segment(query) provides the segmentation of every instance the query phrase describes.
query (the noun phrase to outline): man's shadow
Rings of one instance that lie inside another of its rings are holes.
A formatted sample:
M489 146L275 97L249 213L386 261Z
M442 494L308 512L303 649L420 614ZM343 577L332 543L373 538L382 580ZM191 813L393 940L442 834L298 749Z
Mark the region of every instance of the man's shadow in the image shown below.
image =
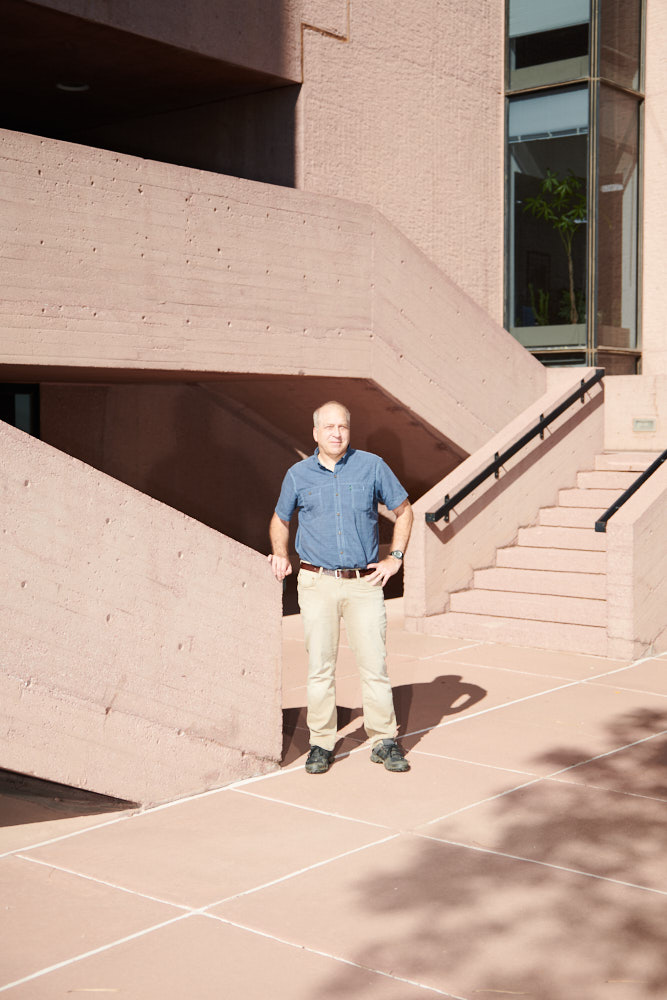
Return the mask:
M413 749L427 732L436 726L446 717L458 714L471 708L485 697L487 692L484 688L463 681L461 675L441 675L429 682L400 685L393 688L394 702L399 730L399 738L406 750ZM306 726L306 708L301 707L283 710L283 765L288 765L309 750L309 735ZM363 716L361 707L338 706L338 731L345 729L354 720ZM338 742L335 752L350 748L350 741L363 742L367 737L362 723Z

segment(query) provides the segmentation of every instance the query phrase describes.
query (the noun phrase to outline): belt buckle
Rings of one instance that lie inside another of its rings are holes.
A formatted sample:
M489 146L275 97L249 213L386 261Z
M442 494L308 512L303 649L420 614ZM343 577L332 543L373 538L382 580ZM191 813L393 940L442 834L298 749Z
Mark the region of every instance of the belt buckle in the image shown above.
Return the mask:
M343 570L339 569L335 569L334 572L335 578L338 579L342 578L342 576Z

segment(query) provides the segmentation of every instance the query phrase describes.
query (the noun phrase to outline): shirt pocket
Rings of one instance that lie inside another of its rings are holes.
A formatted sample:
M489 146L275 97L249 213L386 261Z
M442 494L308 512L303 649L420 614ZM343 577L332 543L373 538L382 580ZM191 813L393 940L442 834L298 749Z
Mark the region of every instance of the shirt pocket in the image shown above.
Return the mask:
M352 510L363 511L371 511L373 504L373 494L370 486L363 484L348 484L348 489L350 493Z
M317 513L322 511L323 503L322 492L322 488L304 488L299 492L298 503L299 507L303 509L304 513L312 514Z

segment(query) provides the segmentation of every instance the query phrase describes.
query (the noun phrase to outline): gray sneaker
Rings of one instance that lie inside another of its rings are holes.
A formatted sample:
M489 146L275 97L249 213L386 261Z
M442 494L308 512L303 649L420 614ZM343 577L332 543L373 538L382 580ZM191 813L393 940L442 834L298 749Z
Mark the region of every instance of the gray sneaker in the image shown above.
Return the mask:
M383 763L387 770L395 772L404 772L409 770L410 766L404 756L404 752L402 748L395 740L385 739L380 743L373 747L370 758L372 762L379 763Z
M333 756L332 752L315 745L311 748L305 764L305 770L309 773L324 773L329 769Z

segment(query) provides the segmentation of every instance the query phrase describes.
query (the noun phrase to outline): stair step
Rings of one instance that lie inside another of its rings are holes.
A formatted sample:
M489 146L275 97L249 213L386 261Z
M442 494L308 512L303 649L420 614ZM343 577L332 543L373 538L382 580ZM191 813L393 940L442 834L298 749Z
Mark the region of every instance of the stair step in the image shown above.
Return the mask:
M615 470L632 471L638 473L642 472L659 456L660 452L609 452L596 456L595 461L595 470Z
M601 573L584 573L543 570L517 569L495 567L476 571L473 582L475 590L504 591L518 593L534 594L606 600L606 575Z
M619 491L615 489L580 489L574 488L560 490L558 496L558 501L559 505L567 507L591 507L600 508L604 511L615 502L619 495Z
M583 489L609 489L618 490L619 494L629 487L634 482L637 477L637 473L628 471L588 471L578 473L577 478L577 487Z
M502 548L496 552L496 566L521 569L565 571L573 573L597 573L602 574L606 572L606 551L577 551L564 548L536 547L522 545Z
M606 627L607 617L607 601L572 597L556 597L549 595L500 592L473 589L450 594L450 608L452 612L464 612L504 618L518 618L560 623L599 626Z
M539 514L539 525L561 527L594 528L595 522L607 508L571 507L558 507L542 508Z
M519 529L518 536L518 544L524 546L573 549L577 551L595 551L602 552L606 551L606 534L601 532L595 532L594 525L589 529L561 527L537 526Z
M461 638L482 641L490 641L515 645L601 656L607 655L608 644L606 629L587 625L570 625L539 621L532 621L453 612L449 612L440 615L430 616L423 620L424 629L428 634Z

